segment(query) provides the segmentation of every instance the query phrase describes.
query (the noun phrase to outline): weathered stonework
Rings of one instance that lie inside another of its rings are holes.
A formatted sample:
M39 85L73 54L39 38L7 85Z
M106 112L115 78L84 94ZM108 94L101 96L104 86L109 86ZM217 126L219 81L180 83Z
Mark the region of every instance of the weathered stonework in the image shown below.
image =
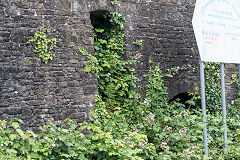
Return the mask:
M234 100L238 97L237 93L238 91L238 87L236 83L231 83L233 82L232 75L234 74L239 75L238 68L239 66L236 64L225 64L225 77L226 93L226 99L228 104L231 104L233 101ZM228 106L229 108L229 105Z
M192 91L199 86L199 79L198 66L199 56L191 22L195 3L194 0L121 0L122 7L112 6L109 0L23 0L19 1L13 0L0 0L0 119L7 119L13 117L17 117L23 119L27 128L33 128L33 129L49 120L55 121L64 119L68 117L81 122L88 120L88 111L94 107L94 98L97 91L97 76L84 72L84 62L87 59L78 53L77 46L85 47L90 53L94 52L91 26L90 13L97 10L116 11L121 12L126 18L125 29L126 51L127 57L132 56L136 59L136 68L138 79L138 83L145 83L145 80L140 77L147 71L150 65L159 64L163 71L168 68L179 67L173 73L174 77L167 79L166 84L169 90L169 98L170 98L180 93ZM31 38L36 31L43 25L49 25L48 33L50 37L57 38L58 42L55 51L56 57L47 64L42 63L33 50L31 46L26 44L27 40ZM143 46L137 46L131 43L139 39L143 40ZM76 45L72 49L68 44L73 41ZM153 64L148 64L150 59Z
M69 117L74 120L81 121L88 121L88 111L94 107L94 98L97 92L97 82L96 75L89 74L84 72L84 62L86 59L78 53L77 47L70 48L68 43L73 42L77 45L86 48L89 52L93 52L93 42L90 19L88 10L83 10L76 12L74 3L71 1L54 0L50 1L35 1L25 0L21 1L7 0L0 1L0 54L0 118L3 119L8 119L12 117L17 117L24 120L26 127L34 128L50 120L53 121L62 120ZM47 64L42 63L33 50L31 46L26 44L27 40L31 38L36 31L43 25L48 25L52 27L48 30L49 36L57 39L58 43L55 51L56 57Z
M195 87L198 87L199 77L198 70L198 61L199 57L191 23L194 6L194 2L188 0L184 1L170 0L166 1L160 0L156 1L146 0L130 2L126 0L120 11L126 15L127 20L125 29L127 45L126 46L127 54L132 55L137 57L137 73L140 81L142 76L150 66L149 59L152 59L154 65L160 64L159 65L164 73L166 69L177 67L178 69L173 72L173 78L167 79L166 84L168 88L170 98L180 93L193 91ZM138 40L143 39L143 47L139 47L132 44L132 41Z

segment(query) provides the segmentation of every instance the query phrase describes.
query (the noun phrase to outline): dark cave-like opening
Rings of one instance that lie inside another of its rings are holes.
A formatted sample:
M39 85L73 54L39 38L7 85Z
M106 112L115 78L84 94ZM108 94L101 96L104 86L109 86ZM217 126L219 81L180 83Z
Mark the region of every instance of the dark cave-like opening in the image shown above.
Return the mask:
M169 100L169 104L170 103L174 101L177 101L183 104L186 104L186 100L187 102L189 100L193 97L186 92L182 92L184 93L181 93L177 95L176 95L172 98Z

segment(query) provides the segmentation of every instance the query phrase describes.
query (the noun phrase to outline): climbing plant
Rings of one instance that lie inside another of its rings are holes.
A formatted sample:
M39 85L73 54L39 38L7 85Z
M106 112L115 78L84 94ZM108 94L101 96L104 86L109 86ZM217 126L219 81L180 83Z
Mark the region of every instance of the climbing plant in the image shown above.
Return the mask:
M56 38L48 38L48 37L44 31L41 30L34 33L34 37L28 40L27 44L33 44L34 46L34 52L38 54L38 56L41 60L43 62L47 64L49 60L53 60L53 58L55 55L55 53L53 53L53 50L56 45L57 41Z
M113 109L120 106L128 106L133 103L133 99L136 95L134 90L135 86L134 68L130 65L134 63L129 60L123 60L122 56L124 53L124 37L123 28L125 19L124 16L119 13L115 12L106 12L100 17L102 22L99 22L99 17L92 16L92 20L94 35L93 35L95 42L94 41L95 56L86 52L85 50L80 47L79 49L80 53L87 56L88 60L86 64L85 70L89 72L97 72L98 76L98 80L99 94L108 105Z
M143 41L141 40L135 40L137 41L133 41L132 43L138 46L142 46L143 45Z
M112 5L121 6L120 4L120 0L111 0L111 3Z

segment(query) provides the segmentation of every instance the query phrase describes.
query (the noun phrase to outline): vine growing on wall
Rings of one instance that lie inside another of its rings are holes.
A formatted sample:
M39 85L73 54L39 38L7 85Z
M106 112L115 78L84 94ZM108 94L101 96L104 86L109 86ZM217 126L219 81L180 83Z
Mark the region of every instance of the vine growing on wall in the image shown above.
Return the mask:
M48 38L47 34L43 31L42 32L41 30L34 33L34 37L30 39L29 39L27 43L30 44L34 45L34 52L38 54L38 56L41 60L43 62L46 64L47 64L49 60L53 60L53 58L55 55L54 51L53 53L54 46L55 47L57 42L56 38Z
M136 40L132 42L134 45L141 46L143 45L143 41L141 40Z
M114 110L115 107L124 106L129 106L129 103L133 103L132 97L136 96L134 89L135 83L134 68L131 67L132 61L128 60L123 60L122 56L124 53L124 42L123 25L125 20L124 16L119 13L115 12L108 12L104 13L102 17L104 22L99 22L97 18L93 16L92 19L94 34L94 41L95 56L88 54L83 48L79 48L80 53L87 56L88 60L85 65L85 70L89 72L97 72L98 76L98 81L99 93L103 100L108 103L110 107Z
M120 0L111 0L111 3L112 5L121 6L120 4Z

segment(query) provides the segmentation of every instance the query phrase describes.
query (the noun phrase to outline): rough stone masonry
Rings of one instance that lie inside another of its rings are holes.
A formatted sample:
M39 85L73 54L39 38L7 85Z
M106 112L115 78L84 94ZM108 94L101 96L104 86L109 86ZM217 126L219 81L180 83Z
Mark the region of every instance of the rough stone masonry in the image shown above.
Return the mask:
M199 58L197 47L191 23L195 2L194 0L120 0L121 7L113 6L109 0L0 0L0 119L8 119L12 117L17 117L24 120L26 128L36 129L47 121L56 121L70 118L79 122L88 121L88 111L94 108L94 99L97 92L97 76L89 73L84 73L84 62L86 58L78 53L77 46L85 47L89 53L94 53L93 40L91 26L90 13L96 11L116 11L122 13L126 18L125 29L126 55L135 57L138 82L140 84L146 82L141 77L148 69L150 65L149 60L153 64L159 64L163 71L168 68L176 67L177 68L173 73L174 77L166 80L166 84L169 90L169 99L184 92L194 91L194 88L199 86L199 78L198 74ZM42 63L34 52L32 47L27 44L28 39L32 38L34 33L39 30L41 26L50 26L47 32L50 37L57 38L56 57L47 64ZM229 65L229 73L236 73L236 65ZM137 46L131 43L136 40L143 40L143 46ZM227 85L230 95L234 95L230 85ZM70 42L75 42L75 47L69 47Z

